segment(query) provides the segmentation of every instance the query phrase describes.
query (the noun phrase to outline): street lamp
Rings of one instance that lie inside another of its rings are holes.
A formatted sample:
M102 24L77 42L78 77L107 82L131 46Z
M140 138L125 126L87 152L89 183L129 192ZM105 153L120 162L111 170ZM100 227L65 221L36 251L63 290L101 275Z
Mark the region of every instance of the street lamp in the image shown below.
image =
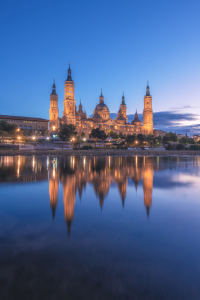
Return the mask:
M55 126L53 126L53 131L55 131Z
M18 137L19 141L21 137L19 135Z
M35 140L35 136L33 136L32 139Z

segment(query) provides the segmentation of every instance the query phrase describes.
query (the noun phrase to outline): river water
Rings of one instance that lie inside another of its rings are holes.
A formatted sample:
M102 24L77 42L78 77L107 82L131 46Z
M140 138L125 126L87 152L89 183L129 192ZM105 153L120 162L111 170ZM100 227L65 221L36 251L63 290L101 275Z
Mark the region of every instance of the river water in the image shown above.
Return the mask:
M200 300L200 157L120 157L108 156L104 157L92 156L75 157L43 156L5 156L0 158L0 299L145 299L181 299Z

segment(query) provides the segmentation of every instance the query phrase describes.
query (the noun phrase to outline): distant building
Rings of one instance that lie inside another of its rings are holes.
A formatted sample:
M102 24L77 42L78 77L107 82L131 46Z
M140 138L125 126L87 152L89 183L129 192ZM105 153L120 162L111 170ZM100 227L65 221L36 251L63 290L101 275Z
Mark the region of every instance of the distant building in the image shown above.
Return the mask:
M18 116L0 115L0 121L4 120L10 124L15 124L17 127L18 128L23 130L25 134L30 130L34 133L42 131L48 131L48 120L40 118L22 117Z
M50 118L49 129L50 133L58 131L60 124L72 124L76 126L76 129L79 134L83 132L85 133L87 137L88 137L93 128L99 128L105 131L106 133L111 130L117 133L121 132L125 135L132 134L140 134L138 133L147 134L153 134L153 118L152 101L152 97L149 90L149 86L147 83L146 92L144 98L143 121L143 125L138 117L137 110L134 119L131 123L128 123L127 110L124 94L123 94L117 117L114 121L110 116L110 112L107 106L104 102L104 97L101 89L101 94L99 98L99 104L97 104L94 110L92 118L87 118L86 112L83 109L81 102L80 103L77 111L75 98L74 93L74 81L72 80L71 71L70 65L69 64L68 75L64 85L65 92L63 104L64 105L63 116L59 119L58 96L56 90L55 82L53 83L52 92L50 96L50 101L49 120Z
M153 135L156 137L161 136L162 137L166 135L167 133L167 132L160 130L158 130L154 129L153 131Z
M177 134L177 136L178 140L179 140L184 137L186 136L182 134Z

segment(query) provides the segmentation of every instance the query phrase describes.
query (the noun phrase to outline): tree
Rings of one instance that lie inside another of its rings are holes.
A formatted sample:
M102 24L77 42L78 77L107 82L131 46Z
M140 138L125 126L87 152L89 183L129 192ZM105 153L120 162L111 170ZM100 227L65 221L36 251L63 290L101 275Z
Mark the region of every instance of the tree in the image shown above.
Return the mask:
M104 130L101 130L98 128L94 129L93 128L90 134L90 137L94 139L96 141L99 139L103 141L106 141L104 140L108 137L107 136Z
M168 134L165 134L165 136L163 136L163 144L165 144L169 141L169 137Z
M86 135L83 131L80 136L81 136L83 139Z
M2 131L4 132L11 133L16 130L17 126L18 125L13 124L9 124L9 123L3 120L1 121L0 122L0 129L1 133Z
M17 135L19 135L19 132L17 132L17 125L13 124L9 124L9 123L3 120L1 121L0 122L0 134L2 138L2 141L5 136L11 136L9 137L13 138L13 142L14 144Z
M136 139L136 135L134 133L133 135L129 134L126 136L126 141L128 146L129 146L133 145Z
M159 143L163 140L162 139L161 135L160 135L156 138Z
M118 139L118 137L119 137L117 133L112 131L113 130L109 130L108 132L108 136L109 136L114 139Z
M187 143L187 138L186 137L182 137L179 142L185 144Z
M80 149L81 140L80 136L77 136L72 143L73 148L75 149L79 148Z
M169 140L173 142L177 142L178 138L176 134L171 132L169 132L168 135L169 136Z
M76 130L75 132L76 128L73 124L60 124L59 134L59 138L63 141L67 141L73 136L77 134Z
M138 140L140 144L144 142L145 138L146 137L142 134L138 134L137 137Z
M126 134L125 136L122 132L119 132L119 138L121 139L125 139L126 138Z
M176 147L176 150L185 150L185 145L181 143L178 143Z

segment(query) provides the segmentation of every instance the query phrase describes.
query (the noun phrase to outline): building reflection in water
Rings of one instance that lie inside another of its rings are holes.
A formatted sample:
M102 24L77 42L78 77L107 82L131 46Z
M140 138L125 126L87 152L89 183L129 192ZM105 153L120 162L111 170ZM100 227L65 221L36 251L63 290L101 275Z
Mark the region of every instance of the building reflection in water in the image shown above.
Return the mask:
M151 157L141 157L137 156L131 157L113 157L115 156L99 157L95 156L91 157L61 157L57 159L56 157L22 156L17 156L3 157L0 157L0 183L12 183L49 180L49 188L50 206L52 211L53 221L55 217L58 200L59 185L61 184L63 189L64 219L67 224L68 234L70 234L71 225L74 219L74 210L76 195L77 192L81 201L83 191L88 184L92 184L95 193L99 200L101 211L106 197L109 192L111 185L116 185L120 195L123 208L126 200L126 190L129 183L133 182L136 190L139 183L143 184L143 188L144 204L146 208L147 216L149 216L150 210L152 203L153 181L154 172L168 168L175 168L180 165L179 159L172 157L160 157L155 158ZM192 163L198 167L200 166L200 157L196 157ZM185 169L187 169L188 162L186 158L184 162Z
M60 158L58 161L56 158L49 160L49 184L50 204L52 211L53 219L55 216L55 212L57 204L59 182L63 187L64 218L67 224L68 234L70 234L71 226L74 219L74 209L76 196L76 192L78 192L81 201L83 191L88 183L92 184L94 191L98 198L100 207L102 210L104 203L104 201L112 184L117 184L123 207L125 205L126 191L128 180L131 179L134 183L136 191L140 181L143 179L144 202L148 217L152 201L153 179L153 173L156 166L152 158L144 157L104 157L73 157L67 158Z

